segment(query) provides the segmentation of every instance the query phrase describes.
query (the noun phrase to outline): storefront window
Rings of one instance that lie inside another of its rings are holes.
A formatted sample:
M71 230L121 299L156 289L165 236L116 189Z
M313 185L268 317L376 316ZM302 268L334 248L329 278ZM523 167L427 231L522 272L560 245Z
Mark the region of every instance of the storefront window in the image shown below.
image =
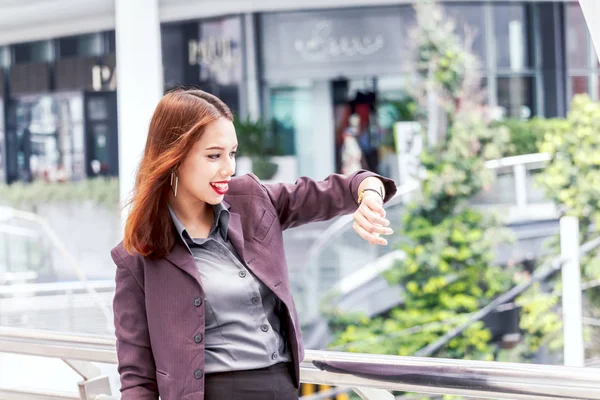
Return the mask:
M73 93L30 97L25 97L12 101L9 111L10 123L8 134L12 136L10 142L14 144L14 148L10 152L11 156L15 158L16 169L13 173L12 179L27 181L40 180L51 182L83 179L85 175L84 168L84 140L82 95Z
M589 35L585 19L579 4L568 4L566 11L566 30L567 62L570 68L588 68L589 52Z
M98 56L102 54L103 48L103 39L102 34L98 33L90 34L62 38L58 39L58 54L60 58L83 57Z
M0 95L0 183L4 183L6 177L5 162L6 164L5 155L5 133L4 128L5 130L4 117L4 101ZM0 71L0 79L3 79L2 73Z
M163 25L161 29L163 66L165 79L165 89L169 90L178 87L198 87L217 96L227 104L236 115L240 110L240 86L242 78L243 52L243 39L241 17L231 17Z
M446 14L456 22L456 31L464 41L467 37L472 42L471 47L474 54L478 56L482 67L485 67L486 59L484 12L484 8L483 4L448 4L444 6Z
M515 71L526 69L533 66L533 50L530 44L531 37L529 19L529 9L527 5L523 4L493 4L494 31L494 38L496 45L496 59L498 68L505 68Z
M498 93L497 91L498 101L498 105L504 118L512 118L527 119L536 114L535 106L534 85L534 78L530 77L499 77L497 80Z
M573 95L578 94L589 93L589 79L585 76L575 76L571 77L571 90Z
M31 63L48 62L52 60L54 55L53 52L53 45L51 40L45 40L47 41L42 41L27 43L17 44L13 46L14 50L14 59L15 63Z
M284 155L298 155L310 152L310 148L309 143L303 142L301 138L311 136L312 122L311 115L312 101L311 89L309 87L295 86L290 87L276 87L270 89L270 108L272 119L273 140L278 146Z

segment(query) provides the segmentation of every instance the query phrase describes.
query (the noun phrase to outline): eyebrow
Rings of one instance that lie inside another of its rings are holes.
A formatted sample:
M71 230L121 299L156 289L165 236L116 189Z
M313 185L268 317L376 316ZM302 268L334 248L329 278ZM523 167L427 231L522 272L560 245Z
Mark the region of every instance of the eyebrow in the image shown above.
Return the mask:
M220 146L212 146L205 149L206 150L225 150L225 148ZM233 147L234 149L238 147L238 145L237 145Z

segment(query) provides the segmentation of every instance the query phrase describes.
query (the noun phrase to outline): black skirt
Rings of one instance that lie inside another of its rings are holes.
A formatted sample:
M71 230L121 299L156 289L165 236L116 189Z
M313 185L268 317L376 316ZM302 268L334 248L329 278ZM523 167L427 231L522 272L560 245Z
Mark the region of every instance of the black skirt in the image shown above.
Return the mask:
M294 385L291 375L291 365L288 363L281 363L262 369L216 373L205 375L205 381L204 400L298 400L298 390Z

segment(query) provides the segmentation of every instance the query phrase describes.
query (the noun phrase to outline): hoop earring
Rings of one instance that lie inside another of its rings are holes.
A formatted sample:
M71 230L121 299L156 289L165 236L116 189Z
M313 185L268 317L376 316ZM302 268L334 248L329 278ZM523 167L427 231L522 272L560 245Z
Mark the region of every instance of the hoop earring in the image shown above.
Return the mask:
M170 184L172 188L175 198L177 194L178 182L178 175L175 174L175 171L172 171L171 175L171 179Z

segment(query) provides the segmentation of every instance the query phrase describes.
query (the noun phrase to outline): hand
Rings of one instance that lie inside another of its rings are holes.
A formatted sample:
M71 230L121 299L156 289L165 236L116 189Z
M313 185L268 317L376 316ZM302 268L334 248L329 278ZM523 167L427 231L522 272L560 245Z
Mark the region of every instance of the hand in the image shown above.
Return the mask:
M372 244L387 245L387 240L382 238L378 235L389 235L393 233L392 229L387 227L391 224L385 217L386 213L383 207L383 201L379 195L374 193L365 195L358 209L353 215L354 223L353 228L362 238Z

